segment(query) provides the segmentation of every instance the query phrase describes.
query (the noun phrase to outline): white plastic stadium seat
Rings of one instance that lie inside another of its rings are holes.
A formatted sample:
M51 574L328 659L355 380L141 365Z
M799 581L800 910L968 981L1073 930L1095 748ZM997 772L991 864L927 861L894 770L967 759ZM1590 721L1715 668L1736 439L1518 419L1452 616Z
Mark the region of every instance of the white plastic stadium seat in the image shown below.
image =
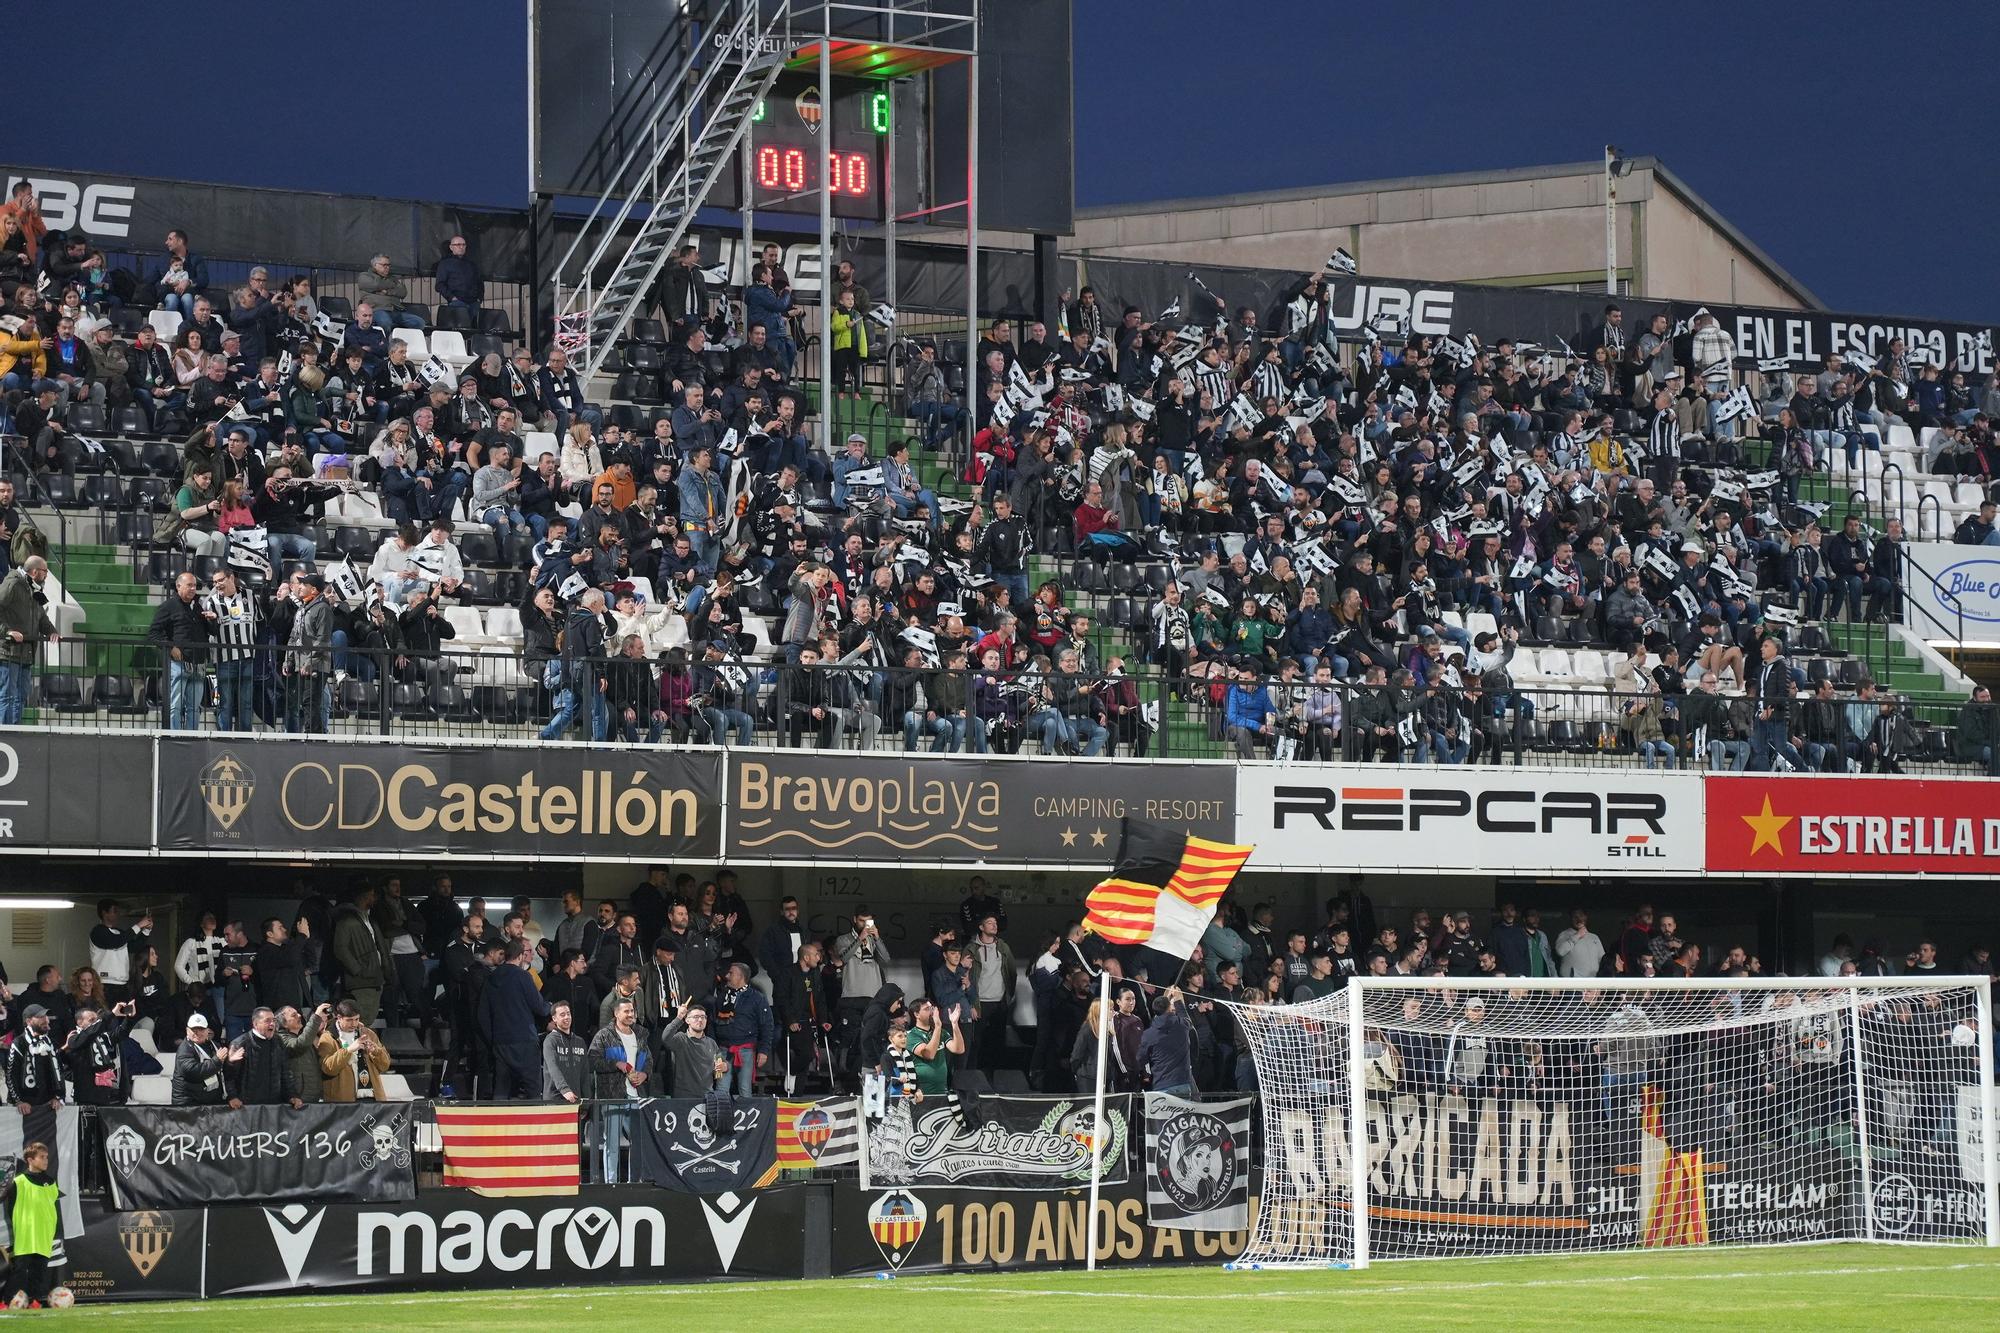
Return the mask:
M1571 679L1574 675L1570 654L1564 649L1542 649L1538 659L1541 678L1553 681Z
M478 608L458 605L443 608L444 620L453 627L456 641L483 640L489 637Z
M524 632L518 609L510 606L488 608L485 614L487 637L500 641L512 642L521 640Z
M466 346L463 334L456 330L437 330L428 334L429 352L442 360L456 373L461 371L474 360Z
M155 330L159 343L166 344L178 335L184 319L178 310L156 309L149 312L147 318L148 322Z
M1518 684L1531 684L1546 678L1540 667L1540 658L1537 650L1526 645L1517 646L1514 656L1507 665L1508 672Z
M1482 633L1498 633L1497 622L1491 613L1482 611L1472 611L1465 614L1465 622L1463 627L1475 642Z
M379 1099L394 1102L409 1102L416 1099L404 1075L393 1072L385 1072L378 1076L383 1096Z
M424 332L420 330L399 328L392 331L390 336L392 341L401 341L407 345L409 358L414 363L421 365L430 356Z
M1591 649L1579 649L1571 656L1571 674L1580 685L1601 686L1609 680L1610 672L1602 653Z
M560 454L556 435L552 432L532 431L525 434L524 461L528 467L533 468L542 454L551 453Z
M167 1074L134 1075L131 1081L130 1102L136 1105L170 1105L172 1101L172 1077Z

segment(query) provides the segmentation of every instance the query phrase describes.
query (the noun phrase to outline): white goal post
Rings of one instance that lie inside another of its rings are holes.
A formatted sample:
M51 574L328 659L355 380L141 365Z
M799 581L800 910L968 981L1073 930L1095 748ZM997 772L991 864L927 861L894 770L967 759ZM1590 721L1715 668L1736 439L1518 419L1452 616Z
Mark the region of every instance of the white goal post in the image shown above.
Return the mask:
M1260 1202L1248 1248L1233 1267L1366 1266L1371 1260L1853 1240L2000 1245L2000 1153L1988 1128L1996 1124L1991 983L1980 977L1607 979L1358 977L1335 993L1300 1005L1248 1005L1233 1010L1254 1058L1264 1126Z

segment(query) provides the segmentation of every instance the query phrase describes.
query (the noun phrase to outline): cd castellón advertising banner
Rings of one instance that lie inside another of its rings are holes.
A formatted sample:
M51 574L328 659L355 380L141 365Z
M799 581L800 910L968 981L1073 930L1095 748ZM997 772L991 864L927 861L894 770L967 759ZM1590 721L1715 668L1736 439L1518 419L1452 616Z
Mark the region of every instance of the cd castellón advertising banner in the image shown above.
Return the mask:
M517 746L380 743L328 744L323 739L161 737L158 742L159 843L162 850L253 851L293 848L319 855L408 854L575 859L596 855L635 858L717 857L721 850L721 754L715 751L609 750L567 746Z

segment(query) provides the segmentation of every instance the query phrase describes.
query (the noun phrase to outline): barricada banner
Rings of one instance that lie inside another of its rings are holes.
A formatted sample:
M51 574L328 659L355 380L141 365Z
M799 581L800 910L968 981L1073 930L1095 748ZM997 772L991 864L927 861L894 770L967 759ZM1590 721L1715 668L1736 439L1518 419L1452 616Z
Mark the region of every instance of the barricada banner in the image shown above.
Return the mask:
M121 1209L165 1210L207 1205L309 1200L320 1202L401 1200L415 1196L412 1150L413 1103L312 1104L295 1111L288 1106L103 1108L100 1112L108 1179L114 1204Z
M764 1187L777 1179L777 1100L770 1097L735 1099L721 1098L653 1098L611 1112L628 1116L637 1176L653 1184L694 1194L720 1195Z
M882 1117L865 1122L862 1179L865 1188L900 1186L1001 1190L1051 1190L1089 1184L1093 1151L1099 1157L1101 1181L1117 1183L1128 1179L1127 1153L1132 1097L1122 1093L1106 1098L1105 1124L1099 1127L1088 1099L964 1096L913 1104L906 1100L894 1102Z
M1249 1225L1251 1097L1200 1103L1156 1092L1145 1096L1147 1219L1151 1226L1190 1230L1239 1231Z

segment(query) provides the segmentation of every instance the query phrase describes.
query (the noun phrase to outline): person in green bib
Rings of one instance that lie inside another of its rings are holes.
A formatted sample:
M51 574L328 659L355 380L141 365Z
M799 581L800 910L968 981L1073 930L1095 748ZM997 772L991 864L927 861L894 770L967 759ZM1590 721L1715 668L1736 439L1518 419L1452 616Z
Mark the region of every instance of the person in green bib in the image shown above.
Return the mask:
M951 1056L965 1054L966 1040L960 1023L961 1006L955 1005L948 1011L949 1039L945 1036L946 1017L932 1000L920 1001L916 1010L910 1045L916 1069L918 1103L932 1097L944 1097L950 1093Z
M50 1167L49 1147L39 1141L25 1144L23 1155L8 1178L0 1198L4 1198L12 1224L13 1264L6 1283L10 1293L25 1292L32 1308L40 1308L47 1302L50 1289L49 1263L57 1225L59 1188Z

